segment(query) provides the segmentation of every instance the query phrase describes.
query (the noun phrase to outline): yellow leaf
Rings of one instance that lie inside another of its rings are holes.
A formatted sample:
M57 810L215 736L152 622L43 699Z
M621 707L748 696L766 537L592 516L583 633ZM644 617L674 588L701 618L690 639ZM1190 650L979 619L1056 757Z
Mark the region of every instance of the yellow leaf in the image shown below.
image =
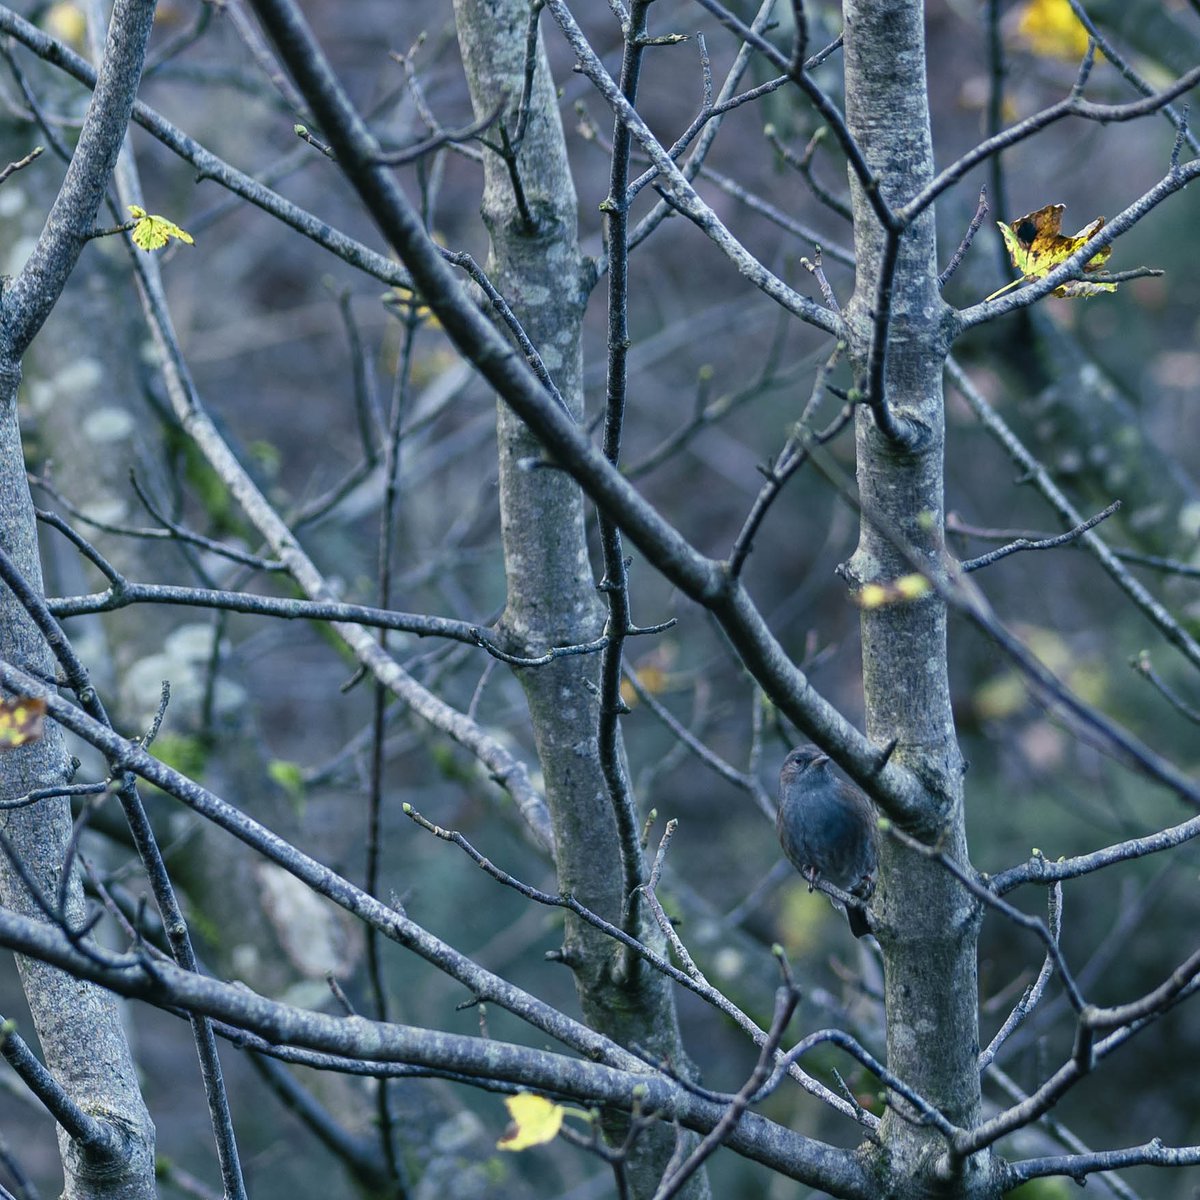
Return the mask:
M639 681L648 692L655 695L661 694L667 690L670 680L670 676L660 663L650 662L637 668L637 674Z
M870 609L882 606L887 602L887 590L884 586L877 584L868 584L861 589L856 598L859 606L865 609Z
M1101 706L1108 698L1108 674L1101 663L1083 663L1074 668L1067 676L1067 684L1076 695L1092 706Z
M671 668L678 656L678 645L671 641L664 641L653 651L642 658L633 669L638 684L647 692L654 696L662 695L678 683L676 676L672 675ZM621 684L621 698L630 708L635 707L638 701L638 696L630 679L624 678Z
M1100 216L1072 236L1061 234L1061 223L1065 205L1052 204L1030 213L1008 224L997 223L1013 265L1023 276L988 296L988 301L1019 285L1044 276L1069 258L1103 227L1105 220ZM1117 290L1117 284L1076 280L1066 282L1055 289L1055 295L1067 297L1088 296ZM1099 250L1084 266L1085 272L1099 270L1110 257L1112 248L1110 244Z
M1067 0L1028 0L1021 8L1018 26L1019 35L1033 53L1042 56L1077 61L1087 52L1089 35L1072 10Z
M168 218L155 214L149 214L138 205L129 205L128 210L136 222L132 232L132 239L139 248L148 252L164 247L170 238L175 238L189 245L195 244L192 236Z
M46 710L46 702L38 698L17 697L0 703L0 751L10 750L41 738L43 730L43 720Z
M636 668L635 674L638 681L646 691L653 695L659 695L666 691L670 682L670 677L665 669L656 662L652 661ZM621 683L621 698L630 708L635 707L638 702L638 695L629 679L623 679Z
M1073 666L1075 659L1069 644L1061 634L1052 629L1024 623L1020 623L1014 627L1021 638L1039 661L1055 674L1062 675Z
M61 2L52 4L45 12L41 19L42 27L50 34L78 50L83 48L87 27L86 18L80 6L73 3Z
M502 1150L517 1151L548 1142L556 1138L563 1121L564 1109L545 1098L531 1093L521 1092L504 1100L512 1121L505 1133L497 1142L497 1148Z
M885 584L872 583L864 586L854 599L860 608L873 609L892 604L901 603L917 599L931 591L932 586L927 578L918 573L912 573Z
M1102 664L1081 660L1064 638L1054 630L1027 624L1020 624L1014 627L1024 643L1040 663L1061 679L1071 691L1089 704L1102 705L1108 699L1109 677ZM979 686L972 695L972 705L976 716L983 720L1001 720L1015 715L1027 707L1028 693L1022 677L1013 671L1005 671Z
M921 574L913 573L895 580L894 587L900 599L909 600L918 598L931 590L931 585L928 579Z

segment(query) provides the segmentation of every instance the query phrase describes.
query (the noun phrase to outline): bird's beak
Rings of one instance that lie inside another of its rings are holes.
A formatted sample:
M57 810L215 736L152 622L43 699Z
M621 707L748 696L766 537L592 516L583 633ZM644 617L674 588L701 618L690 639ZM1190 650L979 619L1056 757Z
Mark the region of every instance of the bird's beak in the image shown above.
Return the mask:
M823 753L822 753L812 760L812 766L821 766L831 761L829 756Z

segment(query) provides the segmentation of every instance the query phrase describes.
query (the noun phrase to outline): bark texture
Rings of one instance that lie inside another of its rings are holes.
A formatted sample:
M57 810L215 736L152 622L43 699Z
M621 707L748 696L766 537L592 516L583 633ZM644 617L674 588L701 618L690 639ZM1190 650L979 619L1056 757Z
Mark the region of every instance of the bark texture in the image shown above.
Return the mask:
M36 521L27 484L17 401L21 356L57 301L91 229L127 125L153 17L152 0L118 0L101 71L72 160L40 234L0 305L0 544L29 585L42 590ZM154 1130L142 1100L117 1005L111 995L37 962L18 960L22 979L47 1068L84 1112L111 1127L118 1136L116 1152L96 1152L59 1131L66 1200L136 1199L154 1195ZM14 856L43 897L55 904L72 824L68 802L58 798L4 814L4 830ZM61 785L69 775L69 759L60 732L51 725L43 739L0 758L0 798L10 799L34 789ZM56 664L34 624L7 589L0 589L0 658L40 677L54 679ZM0 864L0 901L18 913L45 920L43 910L7 857ZM74 874L65 888L64 920L73 927L82 924L85 909L78 877Z
M509 169L498 153L486 152L482 213L492 239L487 274L510 304L577 422L583 421L581 325L595 271L578 246L576 200L554 88L539 40L526 130L516 158L524 212ZM512 649L523 655L540 655L553 647L592 641L604 631L604 612L597 593L587 546L582 491L564 471L530 468L546 456L542 443L503 401L497 407L501 518L508 600L501 624ZM519 673L527 700L553 826L558 886L614 923L620 923L624 901L617 827L601 767L598 739L597 655L567 657ZM685 1062L670 985L658 974L637 966L624 974L610 939L568 915L564 949L588 1024L625 1046L636 1043L675 1063ZM458 35L477 119L501 109L500 122L514 132L523 88L530 6L525 0L455 0ZM672 1129L655 1129L641 1136L629 1166L633 1196L652 1195L675 1145ZM694 1198L709 1194L702 1173L680 1194ZM488 140L500 139L495 126Z
M39 962L19 956L18 966L47 1068L86 1113L110 1123L119 1131L128 1151L121 1162L87 1153L60 1131L60 1146L66 1178L64 1198L153 1197L154 1130L142 1100L116 1000L111 994ZM35 518L27 484L16 406L19 367L0 360L0 544L31 587L42 590ZM72 827L69 802L58 798L4 813L2 825L9 847L43 897L54 903ZM0 798L11 799L37 789L62 786L70 773L69 757L59 728L49 722L43 739L0 756ZM6 588L0 590L0 658L40 677L54 679L56 665L37 628ZM6 857L0 861L0 902L16 913L44 921L40 906ZM65 918L73 927L83 924L83 892L76 873L67 888Z
M917 569L943 569L943 369L947 310L938 291L933 211L929 208L903 233L894 281L885 373L886 399L894 414L917 422L924 435L915 447L903 450L883 437L866 407L858 412L856 437L862 519L859 544L845 572L852 586L887 582ZM888 1066L956 1123L970 1127L979 1117L976 945L978 914L965 892L941 866L882 838L877 932L885 955ZM894 757L926 783L928 808L922 832L927 839L936 831L947 851L967 863L960 756L953 726L947 670L945 605L933 594L914 603L864 610L861 626L868 737L881 746L896 741ZM933 177L933 158L927 99L923 4L918 0L846 0L845 13L845 84L847 121L886 200L897 207ZM879 1159L881 1196L992 1195L988 1162L973 1162L953 1180L937 1180L932 1169L945 1148L942 1135L889 1112L884 1121ZM859 375L865 374L886 233L852 172L857 269L856 292L847 312L852 360Z

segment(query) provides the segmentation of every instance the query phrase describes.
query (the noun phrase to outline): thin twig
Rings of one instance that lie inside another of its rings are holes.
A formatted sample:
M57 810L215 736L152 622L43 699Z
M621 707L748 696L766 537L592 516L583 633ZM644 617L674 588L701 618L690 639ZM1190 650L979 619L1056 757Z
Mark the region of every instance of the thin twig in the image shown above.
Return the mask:
M513 877L486 858L458 831L444 829L429 821L406 803L403 810L416 824L440 839L456 845L493 879L536 903L567 909L638 956L655 969L702 998L730 1018L749 1035L756 1045L761 1046L767 1034L721 992L711 986L699 971L692 975L678 968L617 926L606 921L568 894L556 895L544 892ZM794 1066L786 1072L806 1091L822 1100L844 1115L854 1117L854 1110L834 1093ZM867 1113L865 1123L873 1126L877 1121Z
M985 1072L995 1059L1004 1043L1020 1026L1041 1000L1053 972L1055 958L1048 952L1037 977L1032 985L1025 989L1020 999L986 1048L980 1053L977 1066L980 1072ZM1048 922L1050 935L1057 941L1061 932L1062 908L1062 883L1054 883L1049 890L1048 909Z
M654 1195L654 1200L668 1200L677 1195L691 1177L727 1138L772 1071L775 1054L799 1001L799 990L792 988L781 988L776 998L775 1011L771 1026L755 1067L718 1122L677 1167L668 1169Z
M938 277L938 286L941 290L957 270L971 245L988 212L987 193L986 186L982 186L975 212L961 241L950 261Z
M0 183L4 182L13 174L29 165L44 153L44 146L36 146L29 154L18 160L11 162L0 171Z
M968 573L986 567L1003 558L1020 551L1048 549L1062 546L1079 538L1085 533L1120 510L1122 502L1118 500L1111 503L1103 510L1060 535L1036 540L1031 540L1020 537L1006 545L979 557L964 561L960 565L963 572Z

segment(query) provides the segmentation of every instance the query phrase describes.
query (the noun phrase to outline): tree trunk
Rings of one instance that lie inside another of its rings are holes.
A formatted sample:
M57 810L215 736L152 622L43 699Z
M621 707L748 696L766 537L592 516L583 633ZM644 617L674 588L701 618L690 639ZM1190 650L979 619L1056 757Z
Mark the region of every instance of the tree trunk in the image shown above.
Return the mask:
M510 304L577 422L583 421L581 325L595 271L578 247L576 202L554 87L539 40L527 127L517 152L517 170L527 212L522 212L509 169L499 155L486 149L483 215L492 239L487 275ZM586 540L582 491L564 471L531 468L546 455L541 443L502 400L497 407L501 518L508 601L501 624L512 649L523 656L541 655L553 647L593 641L604 631L604 615L594 582ZM625 900L617 825L601 765L598 737L597 655L573 655L518 672L527 699L554 832L558 887L612 922L620 924ZM626 974L612 940L568 914L563 959L572 968L587 1023L626 1047L634 1042L677 1064L685 1062L669 982L636 961ZM455 0L457 27L476 118L483 119L503 104L499 121L486 136L497 142L501 123L511 135L517 125L530 7L527 0ZM635 1143L629 1167L632 1196L652 1196L674 1148L674 1130L655 1126ZM694 1199L708 1195L703 1172L680 1194ZM643 929L641 936L658 943L657 930Z
M943 568L943 369L947 310L938 291L933 209L929 208L903 233L893 289L885 375L886 399L894 414L916 422L924 434L915 449L901 449L881 433L867 407L859 407L856 430L858 486L862 510L859 544L845 572L852 587L888 582L923 567L936 576ZM967 894L942 866L884 837L881 848L878 936L885 956L888 1067L959 1125L972 1126L980 1112L976 967L977 914ZM863 610L861 625L868 737L881 747L895 741L894 758L927 783L927 837L936 828L946 851L967 864L960 757L952 717L947 669L945 604L931 593L917 602ZM898 207L933 176L921 0L846 0L844 49L847 122L888 202ZM943 1135L888 1111L882 1133L893 1180L888 1196L989 1195L984 1163L950 1182L934 1180L931 1168L945 1150ZM851 357L859 378L865 375L886 234L852 171L857 273L856 290L847 312Z
M154 1130L140 1094L116 999L109 993L34 960L18 957L18 967L46 1064L57 1081L88 1114L115 1126L126 1145L121 1164L86 1153L59 1129L67 1200L107 1197L153 1197ZM42 584L34 512L26 480L16 402L19 366L9 360L0 366L0 545L31 587L41 592ZM54 904L73 823L68 800L59 797L4 813L4 834L12 854L43 896ZM72 771L59 727L48 722L43 738L0 756L0 799L9 800L39 789L64 785ZM56 664L40 633L8 588L0 588L0 658L42 678L55 679ZM6 854L0 861L0 898L7 909L43 921L45 916ZM73 928L83 924L84 903L77 873L73 873L66 895L65 919Z
M118 33L107 42L100 74L72 160L37 241L15 280L7 281L0 302L0 544L28 585L40 594L43 587L36 522L28 487L16 401L22 355L57 301L91 229L127 124L154 13L149 0L120 0L113 17ZM18 959L23 984L47 1068L83 1113L116 1134L111 1147L87 1147L58 1130L67 1200L135 1199L154 1196L154 1129L143 1102L114 996L39 963ZM62 870L73 827L67 799L59 797L5 813L4 830L10 853L0 858L0 901L15 912L41 920L48 918L13 864L17 862L45 902L57 907ZM0 799L10 800L34 789L60 787L71 773L70 761L60 731L50 723L42 739L0 757ZM10 590L0 587L0 658L43 679L55 680L57 665L44 639ZM55 915L71 928L81 927L85 913L79 877L74 871L63 891L63 911Z

